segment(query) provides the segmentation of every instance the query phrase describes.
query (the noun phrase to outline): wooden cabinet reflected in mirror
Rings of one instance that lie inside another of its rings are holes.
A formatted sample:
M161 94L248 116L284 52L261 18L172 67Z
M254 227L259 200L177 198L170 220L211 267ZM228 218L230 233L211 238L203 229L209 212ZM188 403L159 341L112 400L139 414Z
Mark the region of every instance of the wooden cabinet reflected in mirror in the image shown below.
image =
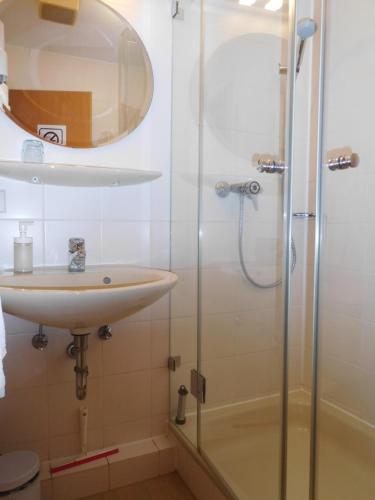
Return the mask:
M42 7L50 0L4 0L0 5L0 20L3 24L6 50L8 57L8 79L2 93L2 107L7 116L27 131L47 141L64 146L82 148L91 148L110 143L129 134L142 122L150 107L153 91L153 77L151 63L142 41L128 22L100 0L73 0L69 1L53 0L54 10L45 12ZM66 11L70 3L71 11Z

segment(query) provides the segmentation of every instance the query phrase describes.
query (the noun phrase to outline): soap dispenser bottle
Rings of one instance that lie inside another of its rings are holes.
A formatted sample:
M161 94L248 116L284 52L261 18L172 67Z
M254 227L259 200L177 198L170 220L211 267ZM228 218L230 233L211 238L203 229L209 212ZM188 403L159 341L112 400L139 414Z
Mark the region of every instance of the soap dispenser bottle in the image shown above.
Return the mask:
M27 226L34 223L30 221L20 221L19 225L19 229L20 235L14 238L14 272L19 273L31 273L33 270L33 238L28 236L27 235Z

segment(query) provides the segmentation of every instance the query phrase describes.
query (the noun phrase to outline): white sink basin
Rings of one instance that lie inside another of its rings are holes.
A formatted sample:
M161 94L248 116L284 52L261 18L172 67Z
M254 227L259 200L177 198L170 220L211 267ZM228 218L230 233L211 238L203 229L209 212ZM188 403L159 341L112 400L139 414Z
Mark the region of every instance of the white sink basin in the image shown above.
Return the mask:
M113 323L138 311L154 302L165 294L175 285L177 278L175 274L165 271L125 266L88 266L84 273L69 273L66 268L36 268L32 274L22 274L4 273L0 275L0 294L4 312L44 325L65 328L69 329L76 334L84 334L89 332L90 328Z

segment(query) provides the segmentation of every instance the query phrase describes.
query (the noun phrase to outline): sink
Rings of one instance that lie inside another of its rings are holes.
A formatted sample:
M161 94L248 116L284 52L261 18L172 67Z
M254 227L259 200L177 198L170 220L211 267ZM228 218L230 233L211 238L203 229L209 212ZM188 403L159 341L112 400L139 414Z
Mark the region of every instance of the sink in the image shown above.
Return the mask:
M32 274L15 274L11 272L6 272L0 275L0 294L4 312L44 325L56 327L66 328L76 335L83 335L89 333L92 327L110 324L133 314L154 302L168 292L177 283L177 276L172 273L160 270L126 266L116 265L114 266L87 266L85 273L71 273L65 268L36 268Z
M31 274L17 274L10 272L0 273L0 295L4 312L44 325L69 329L74 339L68 346L66 351L69 357L75 360L76 396L79 401L85 399L87 394L87 380L89 372L87 364L88 338L94 327L108 325L133 314L154 302L168 292L177 283L177 275L166 271L120 265L111 266L88 266L84 273L70 273L67 268L36 268ZM34 336L33 341L43 340L43 349L48 343L43 336L43 326L40 326L40 333ZM40 345L33 343L33 346L39 349Z

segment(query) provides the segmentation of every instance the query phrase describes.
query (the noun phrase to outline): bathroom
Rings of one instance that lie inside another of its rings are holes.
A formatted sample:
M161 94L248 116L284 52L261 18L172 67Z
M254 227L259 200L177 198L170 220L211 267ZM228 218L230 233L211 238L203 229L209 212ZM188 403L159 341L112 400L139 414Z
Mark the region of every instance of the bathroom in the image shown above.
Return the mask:
M0 495L19 500L225 500L373 500L375 496L375 397L371 389L375 380L374 254L374 175L371 170L375 101L371 93L375 77L375 4L367 0L1 0L0 5L0 467Z

